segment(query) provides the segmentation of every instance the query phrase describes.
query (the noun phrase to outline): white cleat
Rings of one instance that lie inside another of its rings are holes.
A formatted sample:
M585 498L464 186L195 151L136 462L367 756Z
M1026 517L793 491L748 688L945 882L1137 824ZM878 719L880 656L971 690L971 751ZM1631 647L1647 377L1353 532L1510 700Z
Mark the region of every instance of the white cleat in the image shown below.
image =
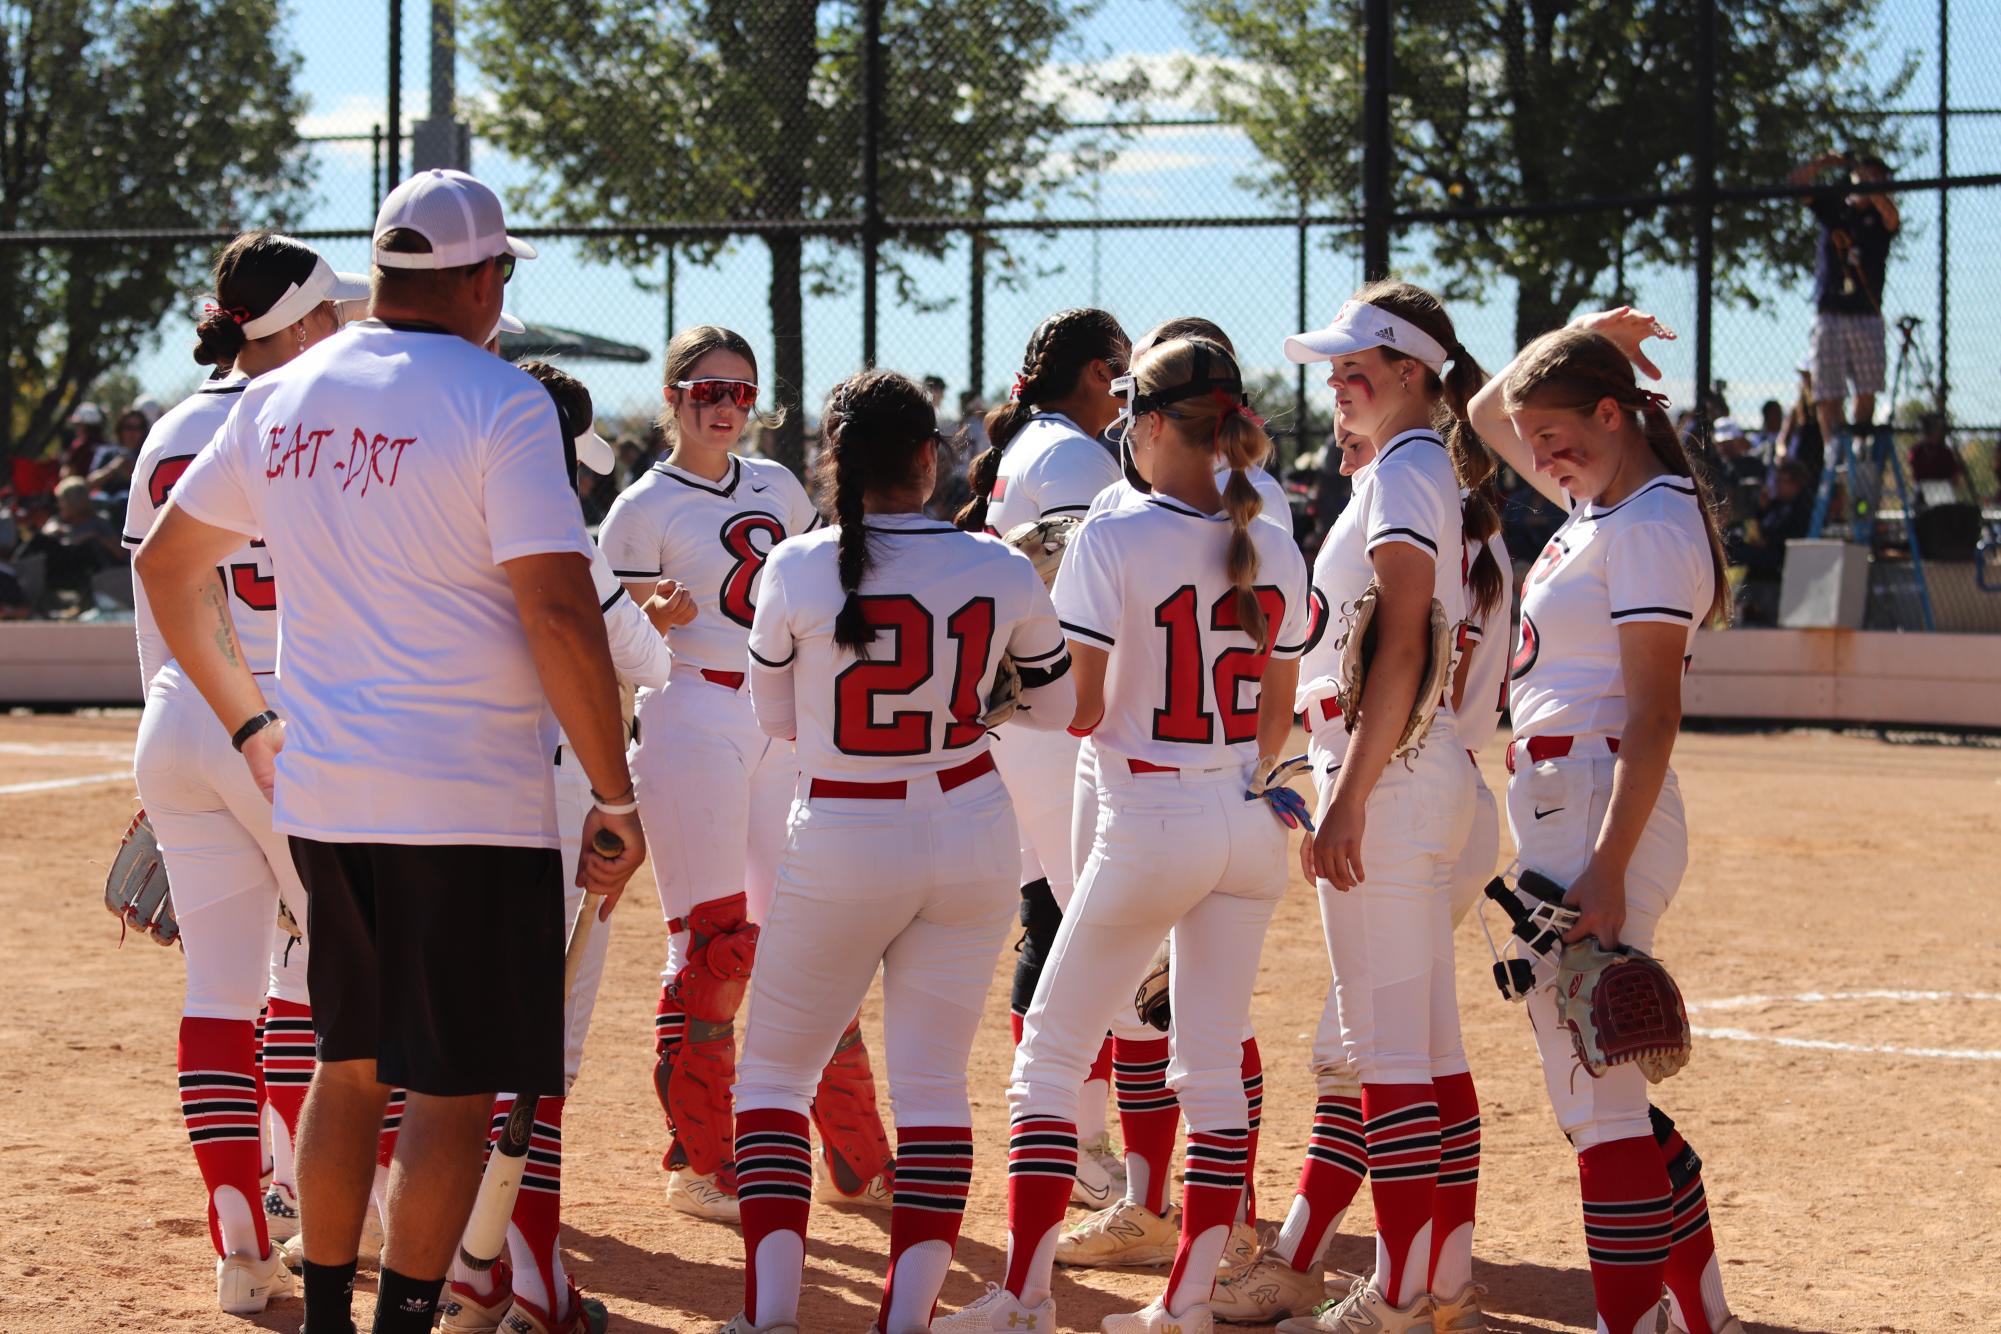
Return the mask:
M1688 1334L1686 1326L1677 1317L1677 1310L1672 1299L1664 1297L1660 1309L1664 1322L1664 1327L1672 1334ZM1715 1327L1714 1334L1745 1334L1744 1328L1736 1316L1730 1315L1719 1325ZM1439 1328L1441 1332L1447 1327L1441 1325Z
M1376 1287L1371 1276L1354 1276L1350 1293L1337 1301L1330 1301L1310 1316L1282 1320L1277 1327L1281 1334L1435 1334L1431 1316L1432 1306L1429 1294L1421 1294L1406 1307L1396 1307Z
M1168 1315L1162 1298L1137 1312L1116 1314L1105 1317L1101 1323L1102 1334L1212 1334L1215 1322L1209 1305L1196 1305L1180 1316Z
M891 1169L887 1169L865 1182L858 1193L850 1194L841 1189L839 1183L826 1165L824 1156L816 1154L814 1160L814 1182L813 1197L816 1202L836 1207L888 1210L893 1207L893 1187L891 1183Z
M1308 1315L1327 1299L1322 1267L1316 1263L1303 1273L1273 1253L1263 1252L1249 1264L1220 1272L1209 1304L1217 1321L1246 1324L1270 1324L1287 1317Z
M671 1208L698 1218L735 1223L740 1221L739 1203L736 1196L720 1187L712 1177L695 1172L692 1168L684 1166L673 1170L669 1176L667 1187L667 1202Z
M764 1326L758 1326L751 1323L747 1314L741 1312L720 1330L718 1334L799 1334L797 1324L775 1322Z
M1055 1304L1052 1297L1035 1306L1026 1305L998 1284L989 1283L986 1293L973 1303L950 1315L935 1317L930 1327L932 1334L1056 1334Z
M1435 1334L1485 1334L1486 1328L1480 1299L1487 1293L1485 1287L1469 1280L1463 1289L1455 1295L1432 1294L1432 1321ZM1724 1330L1716 1334L1727 1334Z
M266 1190L261 1203L266 1217L268 1237L274 1244L289 1240L298 1233L300 1227L297 1194L292 1186L274 1182Z
M1092 1214L1059 1236L1053 1257L1056 1264L1080 1267L1154 1266L1172 1262L1179 1244L1180 1210L1172 1206L1165 1215L1156 1215L1141 1205L1123 1201Z
M359 1243L357 1261L378 1262L384 1243L384 1229L375 1207L371 1204L366 1211ZM303 1271L303 1233L299 1231L278 1246L278 1253L286 1269L296 1275Z
M292 1287L292 1277L274 1246L269 1255L259 1258L238 1252L218 1259L216 1266L217 1297L221 1312L234 1315L252 1315L262 1313L271 1299L288 1295Z
M1110 1135L1108 1131L1095 1138L1080 1144L1076 1176L1070 1199L1071 1204L1094 1210L1107 1207L1124 1194L1126 1182L1126 1173L1123 1160L1112 1148Z

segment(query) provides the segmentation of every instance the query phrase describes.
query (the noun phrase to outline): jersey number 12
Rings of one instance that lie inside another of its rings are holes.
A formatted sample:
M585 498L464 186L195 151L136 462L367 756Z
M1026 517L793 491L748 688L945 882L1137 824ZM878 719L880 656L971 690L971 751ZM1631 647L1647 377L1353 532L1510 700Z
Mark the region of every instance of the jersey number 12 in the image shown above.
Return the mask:
M1224 743L1237 744L1256 739L1257 709L1240 707L1241 683L1261 680L1270 654L1269 648L1232 647L1218 653L1205 683L1200 618L1196 587L1185 584L1156 608L1155 623L1165 631L1166 706L1153 711L1153 736L1156 740L1207 745L1214 741L1215 716L1203 705L1206 685L1222 718ZM1243 632L1235 590L1220 596L1208 609L1209 630ZM1268 639L1274 637L1283 615L1284 596L1276 586L1259 586L1253 590L1265 615Z

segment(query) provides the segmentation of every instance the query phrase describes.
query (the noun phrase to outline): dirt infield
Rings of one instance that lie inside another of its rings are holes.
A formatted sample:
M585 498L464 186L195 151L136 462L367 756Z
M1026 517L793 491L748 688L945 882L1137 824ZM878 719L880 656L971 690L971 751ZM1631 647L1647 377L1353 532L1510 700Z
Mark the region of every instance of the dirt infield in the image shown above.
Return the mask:
M1694 833L1692 872L1660 935L1701 1031L1694 1063L1659 1094L1702 1155L1727 1288L1750 1330L1942 1332L1996 1327L1995 1255L2001 1243L2001 1155L1990 1136L2001 1101L2001 928L1994 854L2001 841L2001 753L1812 734L1684 737L1677 760ZM0 717L0 1159L14 1203L0 1215L0 1330L212 1330L244 1327L216 1313L199 1181L179 1118L172 1066L182 973L176 956L136 937L123 946L100 901L104 867L136 802L129 780L103 778L127 767L136 715ZM650 1081L652 1016L663 937L644 872L619 914L584 1073L565 1115L567 1261L581 1285L610 1304L614 1330L710 1333L739 1309L742 1290L738 1233L666 1211L658 1162L665 1140ZM1484 1105L1485 1138L1477 1269L1495 1331L1590 1329L1593 1325L1571 1157L1549 1118L1522 1013L1495 997L1478 928L1468 921L1458 939L1467 1046ZM1306 1053L1328 975L1312 895L1295 885L1270 933L1255 1009L1268 1081L1257 1187L1265 1213L1283 1215L1311 1116ZM947 1309L974 1297L1002 1266L1008 954L1003 957L972 1070L980 1158L958 1264L944 1290ZM866 1331L878 1301L888 1218L815 1209L801 1321L806 1331ZM1081 1331L1154 1295L1161 1273L1058 1273L1062 1328ZM1369 1264L1366 1207L1346 1219L1331 1258L1351 1270ZM247 1326L295 1330L301 1307L287 1299ZM1498 747L1484 757L1490 783L1501 781Z

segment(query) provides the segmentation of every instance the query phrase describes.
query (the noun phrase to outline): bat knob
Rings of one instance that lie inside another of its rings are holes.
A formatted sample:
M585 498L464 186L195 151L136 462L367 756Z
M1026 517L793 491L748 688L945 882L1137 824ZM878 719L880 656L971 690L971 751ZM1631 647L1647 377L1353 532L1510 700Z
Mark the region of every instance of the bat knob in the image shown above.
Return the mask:
M592 848L598 855L608 858L617 858L625 852L625 845L620 837L609 829L599 828L593 838Z

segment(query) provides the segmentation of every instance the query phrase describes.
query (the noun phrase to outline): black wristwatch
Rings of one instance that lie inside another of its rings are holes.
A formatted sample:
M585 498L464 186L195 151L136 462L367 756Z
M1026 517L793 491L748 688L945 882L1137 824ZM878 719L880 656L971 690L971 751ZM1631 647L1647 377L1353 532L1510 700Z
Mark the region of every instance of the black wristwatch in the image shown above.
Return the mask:
M280 720L274 711L268 709L255 715L243 724L233 735L231 739L234 749L240 753L249 739L269 725Z

